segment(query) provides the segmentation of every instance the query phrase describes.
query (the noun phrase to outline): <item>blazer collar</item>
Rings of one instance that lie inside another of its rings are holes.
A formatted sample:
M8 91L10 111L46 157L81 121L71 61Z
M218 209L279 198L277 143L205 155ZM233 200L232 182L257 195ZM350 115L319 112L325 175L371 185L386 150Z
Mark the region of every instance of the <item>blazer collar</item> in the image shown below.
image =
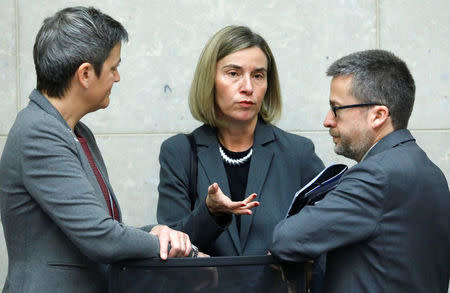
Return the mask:
M34 89L29 96L30 100L38 106L44 111L55 118L60 122L67 127L70 132L75 140L78 141L75 135L71 130L69 126L65 120L58 111L49 101L46 97L42 95L40 91ZM79 155L82 166L86 173L89 181L95 190L96 191L96 195L101 201L106 209L108 208L104 199L102 191L94 174L86 156L85 156L81 146L78 142L76 146ZM91 151L92 155L101 174L116 205L119 212L119 217L121 220L121 211L116 197L108 180L107 180L105 175L106 169L105 170L99 165L100 160L96 151ZM91 140L89 133L87 133L87 127L80 122L76 124L75 128L89 141ZM94 147L91 144L90 147Z
M401 129L393 132L392 132L384 137L371 149L369 151L365 157L364 159L366 159L374 155L395 147L400 144L410 141L415 141L414 137L411 134L409 130L405 129Z
M43 96L41 92L36 89L34 89L31 93L29 97L30 100L36 104L47 113L55 118L62 123L69 129L70 129L70 127L65 120L58 111L49 101L45 96Z

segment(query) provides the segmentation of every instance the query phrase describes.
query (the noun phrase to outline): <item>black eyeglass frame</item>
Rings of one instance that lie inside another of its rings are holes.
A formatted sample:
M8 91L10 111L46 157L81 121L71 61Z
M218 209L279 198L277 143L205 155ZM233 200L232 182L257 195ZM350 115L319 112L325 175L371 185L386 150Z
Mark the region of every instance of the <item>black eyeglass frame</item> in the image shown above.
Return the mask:
M330 105L332 111L334 115L334 117L337 117L337 110L349 108L361 107L370 106L381 106L384 104L376 103L362 103L358 104L354 104L341 106L334 106Z

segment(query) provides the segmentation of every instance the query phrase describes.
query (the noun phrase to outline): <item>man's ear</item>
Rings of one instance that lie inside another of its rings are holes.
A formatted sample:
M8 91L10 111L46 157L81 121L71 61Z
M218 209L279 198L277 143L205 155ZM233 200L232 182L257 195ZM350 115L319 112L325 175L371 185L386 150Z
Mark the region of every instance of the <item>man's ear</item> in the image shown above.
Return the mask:
M85 62L80 65L77 70L75 74L77 79L82 87L87 89L89 86L90 81L91 81L95 74L94 68L93 68L92 64L88 63Z
M376 105L378 106L374 106L371 110L370 121L369 121L373 129L377 129L386 124L390 118L389 110L386 106L382 105Z

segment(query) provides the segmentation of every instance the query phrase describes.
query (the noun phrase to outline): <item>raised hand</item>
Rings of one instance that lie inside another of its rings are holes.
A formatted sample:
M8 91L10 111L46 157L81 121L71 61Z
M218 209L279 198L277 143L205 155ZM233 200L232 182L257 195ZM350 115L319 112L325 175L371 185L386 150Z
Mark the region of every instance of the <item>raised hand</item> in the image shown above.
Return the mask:
M242 201L233 201L227 196L223 193L217 183L214 183L208 187L208 194L206 198L206 204L210 212L214 214L227 213L239 215L248 215L252 214L251 209L257 206L259 206L259 202L254 200L257 196L256 192L252 194Z

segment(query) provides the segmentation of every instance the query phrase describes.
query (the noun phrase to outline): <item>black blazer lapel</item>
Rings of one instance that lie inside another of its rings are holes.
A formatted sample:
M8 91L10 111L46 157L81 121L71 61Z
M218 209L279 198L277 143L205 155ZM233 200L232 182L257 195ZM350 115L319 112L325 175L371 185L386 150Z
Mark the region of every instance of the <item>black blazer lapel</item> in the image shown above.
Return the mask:
M273 151L265 146L276 139L271 128L260 119L259 118L255 131L253 154L251 160L245 197L253 193L257 193L258 197L255 199L262 202L262 196L261 191L267 176L273 157ZM257 208L253 210L253 214L241 216L241 228L240 235L241 247L245 250L246 243L250 232L250 228L253 220L256 216L258 210Z
M206 174L208 180L210 184L217 182L222 191L225 195L230 196L230 191L229 187L228 180L223 162L220 156L218 148L217 140L209 143L207 148L199 148L198 155L199 163ZM241 255L242 253L236 222L234 216L232 221L226 230L231 238L238 255Z
M245 197L253 193L257 193L258 197L255 200L261 201L263 195L260 193L266 179L269 169L271 163L273 158L273 152L261 146L255 146L250 165ZM258 209L253 209L253 215L245 215L241 216L241 228L240 235L241 247L245 248L246 243L250 231L250 227L255 216L256 216Z

